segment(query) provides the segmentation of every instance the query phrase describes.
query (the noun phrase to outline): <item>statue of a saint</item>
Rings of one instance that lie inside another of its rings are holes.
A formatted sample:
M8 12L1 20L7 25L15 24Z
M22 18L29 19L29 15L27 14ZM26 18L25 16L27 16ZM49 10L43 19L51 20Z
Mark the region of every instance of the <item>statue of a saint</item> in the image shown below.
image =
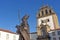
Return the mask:
M48 32L47 34L47 29L46 25L43 25L42 23L40 30L41 28L42 35L43 37L47 36Z
M18 25L16 27L17 28L17 32L20 36L19 36L19 40L30 40L27 37L29 37L29 27L27 20L30 17L28 15L23 16L23 18L22 18L22 23L20 25ZM24 35L27 34L26 36ZM25 32L25 34L23 34ZM26 37L27 36L27 37ZM24 39L25 38L25 39Z

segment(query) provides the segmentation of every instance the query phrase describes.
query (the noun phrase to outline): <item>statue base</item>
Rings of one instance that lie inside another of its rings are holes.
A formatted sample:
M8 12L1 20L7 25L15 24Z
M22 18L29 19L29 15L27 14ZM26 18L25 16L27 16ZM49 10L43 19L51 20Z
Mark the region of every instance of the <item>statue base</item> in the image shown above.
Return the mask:
M42 36L38 36L37 40L50 40L50 37L48 36L44 36L46 37Z

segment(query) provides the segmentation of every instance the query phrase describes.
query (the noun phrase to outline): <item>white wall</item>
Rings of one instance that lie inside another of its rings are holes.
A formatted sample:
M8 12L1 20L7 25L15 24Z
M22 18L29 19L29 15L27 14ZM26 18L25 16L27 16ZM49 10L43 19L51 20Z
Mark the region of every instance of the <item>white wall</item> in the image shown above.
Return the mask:
M9 35L8 38L8 40L13 40L15 35L15 39L18 40L19 39L19 35L11 33L0 31L0 40L7 40L7 33Z
M41 24L41 20L44 20L49 19L49 22L46 23L51 27L49 28L54 29L54 25L52 15L44 17L38 19L38 24L36 25L40 26Z

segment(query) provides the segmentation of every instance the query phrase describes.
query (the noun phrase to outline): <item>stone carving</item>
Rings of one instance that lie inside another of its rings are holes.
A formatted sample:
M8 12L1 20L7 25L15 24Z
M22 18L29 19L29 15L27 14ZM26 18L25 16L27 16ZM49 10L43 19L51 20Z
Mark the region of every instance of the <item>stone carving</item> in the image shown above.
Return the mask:
M41 34L42 35L38 36L37 40L50 40L50 37L49 37L47 29L48 25L46 24L47 25L43 25L41 22L40 28Z
M19 34L19 40L29 40L29 26L27 20L29 17L30 16L27 15L23 16L22 21L22 23L21 24L16 26L17 30L17 34Z
M27 19L28 21L29 16L27 15L25 15L22 19L21 27L22 25L26 31L27 32L29 32L29 28L27 27L29 27L28 23Z
M40 29L42 33L41 37L42 36L44 37L48 35L47 29L46 25L41 24L41 28Z

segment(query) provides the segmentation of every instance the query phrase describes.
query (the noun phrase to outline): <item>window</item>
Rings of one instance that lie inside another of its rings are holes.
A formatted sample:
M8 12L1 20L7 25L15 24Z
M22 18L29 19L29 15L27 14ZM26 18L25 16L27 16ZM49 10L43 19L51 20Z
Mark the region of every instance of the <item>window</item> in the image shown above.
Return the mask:
M52 13L50 8L49 13L51 14Z
M60 31L56 32L59 34L57 35L60 35Z
M9 34L6 35L6 40L9 40Z
M55 36L56 35L55 32L52 32L52 36Z
M56 40L56 38L53 38L53 40Z
M59 39L60 40L60 36Z
M49 22L49 19L47 19L47 22Z
M48 14L48 10L45 10L45 13Z
M43 22L45 21L41 20L42 23L45 23Z
M43 11L41 11L42 13L42 17L44 15Z
M14 40L16 40L16 36L14 34L13 39Z
M39 16L40 18L40 14L39 12Z

